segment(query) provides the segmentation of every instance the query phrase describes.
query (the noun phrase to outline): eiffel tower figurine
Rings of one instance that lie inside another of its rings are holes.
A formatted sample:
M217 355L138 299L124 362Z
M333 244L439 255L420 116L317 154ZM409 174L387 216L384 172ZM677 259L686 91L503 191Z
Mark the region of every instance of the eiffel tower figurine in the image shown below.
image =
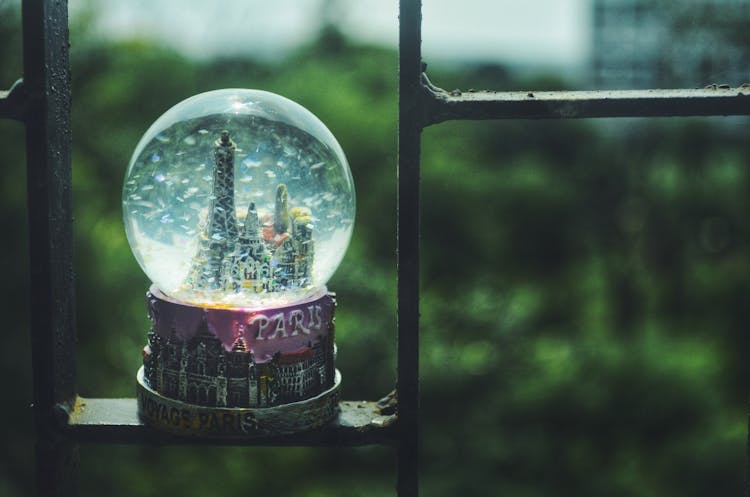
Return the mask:
M221 137L214 142L214 167L212 191L207 222L202 232L198 251L193 260L192 267L185 282L187 286L196 289L220 289L226 286L224 275L229 272L223 267L231 260L226 256L233 252L238 234L234 196L234 159L236 147L227 130L221 132Z

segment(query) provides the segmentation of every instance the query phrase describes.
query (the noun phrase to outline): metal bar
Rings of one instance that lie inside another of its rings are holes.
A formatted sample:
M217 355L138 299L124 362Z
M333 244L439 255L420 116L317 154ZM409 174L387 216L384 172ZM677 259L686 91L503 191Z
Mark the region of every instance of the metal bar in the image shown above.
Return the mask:
M0 118L6 118L20 121L24 121L26 110L27 97L22 79L18 79L8 91L0 91Z
M531 92L449 91L433 86L424 74L422 78L423 89L421 96L424 101L424 113L422 117L426 126L450 120L519 119L551 119L574 118L700 116L750 115L750 86L746 85L736 88L716 88L676 90L571 91Z
M82 442L101 443L162 445L210 445L275 446L357 446L375 444L394 444L395 438L396 417L393 413L385 414L380 403L365 401L344 401L340 403L341 412L335 421L321 429L293 435L268 438L230 440L218 438L179 437L153 429L143 424L138 417L136 399L87 399L79 398L67 424L66 433L71 439Z
M33 378L33 401L36 432L37 494L41 496L72 496L78 494L78 446L64 437L59 429L75 399L75 307L74 303L70 107L70 77L68 51L67 0L23 0L24 85L27 96L26 120L27 188L31 296L31 314L30 318Z
M398 305L397 309L398 347L398 426L399 434L397 491L400 496L418 496L419 440L419 256L420 232L420 143L422 127L422 88L420 83L421 67L421 0L401 0L399 21L399 120L398 153L398 224L397 231L398 263Z

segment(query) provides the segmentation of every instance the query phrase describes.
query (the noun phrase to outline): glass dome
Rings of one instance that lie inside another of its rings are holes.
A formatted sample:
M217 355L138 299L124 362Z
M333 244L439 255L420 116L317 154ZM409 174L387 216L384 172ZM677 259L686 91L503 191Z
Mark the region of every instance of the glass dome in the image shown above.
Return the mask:
M122 196L125 228L132 251L145 273L162 292L179 301L203 306L253 308L278 306L312 297L325 291L325 286L342 259L352 234L355 211L355 194L350 170L342 149L330 131L316 116L295 102L275 94L259 90L227 89L207 92L188 98L168 110L149 128L136 147L127 170Z

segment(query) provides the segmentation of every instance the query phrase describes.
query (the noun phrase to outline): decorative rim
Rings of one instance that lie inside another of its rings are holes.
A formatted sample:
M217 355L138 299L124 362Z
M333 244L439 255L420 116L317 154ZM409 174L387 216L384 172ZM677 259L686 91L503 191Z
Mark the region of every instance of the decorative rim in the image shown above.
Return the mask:
M339 371L335 371L334 383L331 388L312 398L277 406L260 408L219 408L195 405L163 396L148 386L144 379L143 366L137 372L137 391L138 413L144 423L157 429L179 435L200 437L223 438L255 438L290 434L319 428L333 420L338 413L339 391L342 377Z

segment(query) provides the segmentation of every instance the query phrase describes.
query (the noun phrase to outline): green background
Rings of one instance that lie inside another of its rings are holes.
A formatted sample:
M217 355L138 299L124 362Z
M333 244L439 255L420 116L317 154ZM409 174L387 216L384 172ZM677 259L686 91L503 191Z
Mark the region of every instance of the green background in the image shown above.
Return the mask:
M750 263L750 194L748 120L733 118L547 122L526 121L440 124L423 133L421 278L422 483L423 495L601 496L739 495L744 484ZM126 165L140 136L164 110L195 93L223 87L259 88L284 95L307 107L327 124L347 154L358 191L356 228L347 256L328 286L340 296L337 317L338 366L344 374L344 399L377 399L393 389L395 378L395 235L397 103L397 54L392 50L357 44L327 27L316 41L273 63L244 58L196 61L145 41L113 42L99 39L87 27L96 19L84 19L72 26L74 207L76 247L79 393L89 397L131 397L147 328L144 295L149 284L129 250L121 221L120 192ZM82 495L283 495L308 496L392 495L395 482L395 450L379 447L349 449L136 447L86 445L81 448ZM34 487L30 357L26 209L23 129L18 123L0 122L0 203L4 256L0 293L6 325L0 355L3 393L0 496L29 495ZM520 80L498 67L431 68L431 79L464 88L561 89L567 84L553 77ZM0 2L0 87L9 87L22 72L18 11Z

